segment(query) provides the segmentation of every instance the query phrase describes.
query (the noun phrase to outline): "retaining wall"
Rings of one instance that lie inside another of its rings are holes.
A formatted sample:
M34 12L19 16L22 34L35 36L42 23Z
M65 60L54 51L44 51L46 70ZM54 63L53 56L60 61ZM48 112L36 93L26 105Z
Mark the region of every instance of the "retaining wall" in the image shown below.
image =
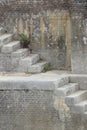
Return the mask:
M46 84L49 84L49 82L44 85L43 83L40 87L38 83L42 82L40 78L38 81L38 75L36 78L37 81L34 81L32 76L28 77L22 77L24 76L18 77L19 76L15 77L16 76L8 77L5 76L0 78L0 130L86 130L87 128L87 119L83 118L81 115L71 113L69 109L65 103L64 98L59 98L58 95L55 95L55 87L46 87ZM28 84L32 83L32 87Z

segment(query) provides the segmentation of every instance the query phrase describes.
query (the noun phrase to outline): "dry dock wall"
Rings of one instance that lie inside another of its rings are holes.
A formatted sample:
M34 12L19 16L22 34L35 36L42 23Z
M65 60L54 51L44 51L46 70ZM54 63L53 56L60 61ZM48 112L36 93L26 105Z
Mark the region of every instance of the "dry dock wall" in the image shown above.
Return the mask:
M64 98L61 97L61 98L56 94L55 93L55 87L57 79L57 77L55 81L52 80L54 80L51 75L50 77L51 77L50 81L52 81L50 85L47 79L44 85L42 82L42 79L35 78L33 77L31 76L29 81L29 77L8 77L4 76L6 77L0 77L0 130L86 130L87 128L87 119L84 117L78 114L74 113L75 114L71 113L71 112L65 103L65 102ZM42 83L42 86L39 86L40 83ZM34 80L33 80L32 78L34 78ZM32 79L32 83L31 80L31 78ZM48 86L51 85L51 87ZM66 79L68 82L67 78ZM32 84L32 88L31 86Z
M15 38L18 38L19 33L24 33L30 37L33 48L34 51L40 53L42 59L45 59L51 63L51 67L53 68L60 69L69 69L71 68L73 73L86 73L87 75L87 62L86 64L87 58L87 52L86 54L87 48L87 1L85 0L54 0L56 1L50 0L1 0L0 3L0 26L3 26L8 32L13 33Z
M41 58L47 60L51 63L52 68L54 68L65 69L66 65L66 44L69 44L69 48L68 49L70 50L70 27L71 29L70 21L69 12L67 9L67 2L66 4L64 0L54 0L56 1L48 0L44 0L46 1L40 0L16 0L2 0L4 1L0 1L0 26L3 26L9 33L13 33L14 34L14 38L17 39L19 38L19 34L22 33L27 34L25 35L30 36L31 44L32 42L32 47L34 51L41 54ZM63 39L63 43L62 48L61 50L58 45L58 41L59 41L62 35Z

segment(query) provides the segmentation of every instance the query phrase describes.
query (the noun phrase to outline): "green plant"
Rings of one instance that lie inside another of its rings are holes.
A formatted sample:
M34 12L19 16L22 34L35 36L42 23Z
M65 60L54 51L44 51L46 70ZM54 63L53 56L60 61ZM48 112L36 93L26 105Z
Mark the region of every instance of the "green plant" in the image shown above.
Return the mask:
M45 66L43 72L46 72L51 70L51 69L50 65L46 65L48 66Z
M29 37L26 35L22 33L20 34L19 35L19 39L21 42L21 46L24 48L29 48L30 42L30 37Z

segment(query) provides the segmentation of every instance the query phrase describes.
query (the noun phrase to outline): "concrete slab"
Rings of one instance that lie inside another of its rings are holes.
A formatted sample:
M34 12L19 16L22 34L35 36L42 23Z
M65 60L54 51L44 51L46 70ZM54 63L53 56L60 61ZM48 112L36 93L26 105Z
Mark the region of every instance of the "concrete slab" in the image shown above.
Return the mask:
M13 53L11 52L18 50L16 49L20 49L20 41L13 41L8 44L3 46L1 50L2 53Z
M30 66L29 64L28 68L28 72L35 73L39 73L43 71L45 67L49 65L50 64L46 61L40 61L42 62L38 62L35 64Z
M73 108L72 106L72 111L78 113L82 113L82 114L87 111L87 100L85 100L83 101L78 104L76 104Z
M86 90L85 89L87 90L87 75L83 75L81 74L77 75L71 74L73 75L69 75L70 82L74 83L78 83L80 85L80 89Z
M60 87L68 83L69 80L67 76L59 76L56 74L48 76L49 75L43 74L36 74L38 75L33 75L28 77L22 76L0 76L0 89L2 90L6 90L13 89L11 90L20 89L24 89L22 90L27 89L32 89L47 90L52 90L52 91L56 89L58 87Z
M79 85L76 83L70 83L61 87L56 90L56 94L60 97L65 97L77 91L78 89L79 91Z
M1 36L0 39L0 45L2 45L2 46L10 42L11 42L12 38L13 35L11 34L5 34Z
M15 57L17 58L20 57L24 57L28 56L29 53L28 49L18 49L18 50L12 53L12 58L16 58Z
M73 106L78 103L79 103L84 100L86 100L87 96L87 91L85 90L80 90L76 92L75 93L70 95L65 98L65 101L68 106Z

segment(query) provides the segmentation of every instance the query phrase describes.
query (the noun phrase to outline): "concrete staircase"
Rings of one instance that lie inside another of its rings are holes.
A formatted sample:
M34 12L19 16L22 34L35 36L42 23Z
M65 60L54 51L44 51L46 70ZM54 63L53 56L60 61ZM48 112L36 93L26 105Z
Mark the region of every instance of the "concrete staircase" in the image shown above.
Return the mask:
M0 62L1 60L0 65L0 71L8 71L23 72L38 73L43 71L46 66L48 66L48 62L40 60L40 55L38 54L30 54L28 49L21 48L20 41L13 41L13 36L14 35L5 33L4 29L2 28L0 28Z
M73 113L75 113L87 115L87 89L84 90L80 89L79 84L77 83L69 83L59 88L57 88L57 95L60 97L64 97L65 98L65 102Z

